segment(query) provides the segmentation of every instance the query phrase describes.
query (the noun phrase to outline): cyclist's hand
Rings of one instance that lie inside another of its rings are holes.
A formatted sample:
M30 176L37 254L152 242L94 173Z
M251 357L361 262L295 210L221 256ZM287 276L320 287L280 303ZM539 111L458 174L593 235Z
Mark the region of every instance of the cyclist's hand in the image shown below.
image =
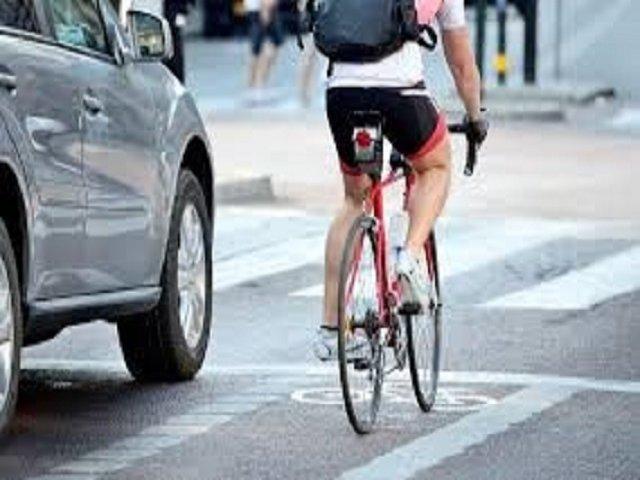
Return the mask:
M489 128L489 122L485 118L481 116L480 118L472 121L469 117L465 117L464 123L468 126L467 132L467 136L469 140L479 146L484 142L487 136Z

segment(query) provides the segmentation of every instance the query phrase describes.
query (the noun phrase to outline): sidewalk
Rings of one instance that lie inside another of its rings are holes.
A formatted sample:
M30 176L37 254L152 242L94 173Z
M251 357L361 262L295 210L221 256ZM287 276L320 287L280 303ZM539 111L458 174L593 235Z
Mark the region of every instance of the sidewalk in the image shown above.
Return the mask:
M480 157L477 174L470 179L462 176L465 146L461 139L455 139L455 172L451 198L446 213L451 216L528 216L545 218L635 220L640 219L640 190L636 187L640 172L640 138L577 130L564 124L519 124L495 125ZM298 120L283 119L257 120L225 120L208 117L208 126L212 137L217 174L228 177L243 175L270 177L277 200L314 210L330 211L337 207L341 198L340 177L328 129L322 117L309 115Z

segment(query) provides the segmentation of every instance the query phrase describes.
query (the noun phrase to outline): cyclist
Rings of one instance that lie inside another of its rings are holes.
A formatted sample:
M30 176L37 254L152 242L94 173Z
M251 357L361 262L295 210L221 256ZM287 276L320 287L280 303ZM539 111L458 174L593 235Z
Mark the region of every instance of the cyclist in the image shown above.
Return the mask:
M415 185L408 206L409 224L405 245L397 257L396 272L408 281L409 293L415 300L426 299L430 288L424 265L424 244L447 199L451 174L451 148L445 119L434 103L425 85L421 50L416 42L408 41L397 51L376 62L366 63L334 63L329 74L326 96L327 115L339 158L343 177L345 198L343 205L332 222L326 241L325 262L325 292L323 310L323 323L317 333L313 349L320 360L334 359L337 355L337 297L339 271L343 246L350 227L360 213L370 185L369 177L362 174L354 162L353 127L350 123L350 114L355 111L379 111L384 119L383 132L396 149L410 160L415 172ZM439 24L444 53L460 97L464 105L472 139L479 144L486 138L488 126L481 113L481 84L465 21L464 0L415 0L419 23L428 23L435 18ZM359 347L357 335L347 349L354 351Z

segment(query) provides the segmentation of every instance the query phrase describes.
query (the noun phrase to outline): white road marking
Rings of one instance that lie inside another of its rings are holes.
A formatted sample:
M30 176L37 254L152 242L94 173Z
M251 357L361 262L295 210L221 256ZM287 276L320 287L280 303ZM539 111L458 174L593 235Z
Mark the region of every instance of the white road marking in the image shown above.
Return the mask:
M210 428L216 425L221 425L232 420L234 416L232 415L208 414L193 413L174 416L166 420L166 426L181 425L201 426L204 425Z
M450 413L475 411L488 406L496 405L500 400L467 387L460 387L446 386L438 389L438 395L433 409L433 413ZM294 391L291 395L291 399L300 403L329 406L343 404L343 395L340 387L325 387L306 388ZM382 402L386 404L390 403L401 404L415 404L415 397L412 385L407 377L404 382L385 382ZM368 393L363 393L357 396L362 399L370 397Z
M47 474L35 477L30 477L29 480L97 480L98 476L94 475L76 474Z
M436 431L393 450L358 468L345 472L340 476L340 480L385 480L391 478L398 480L408 479L423 471L436 465L449 457L463 453L468 447L482 443L491 435L503 432L509 429L512 425L526 421L534 415L558 403L568 399L580 389L565 386L537 385L520 391L503 399L498 407L480 410Z
M242 255L215 264L214 283L214 290L218 291L233 287L252 280L256 280L267 276L285 272L309 264L319 262L323 257L324 236L312 236L307 238L296 238Z
M347 473L345 478L350 479L392 469L394 473L384 478L407 478L417 471L424 469L447 457L458 453L468 446L484 441L488 435L506 430L511 424L520 422L579 391L588 390L640 394L640 382L633 381L496 372L460 372L444 371L440 376L442 383L457 384L513 385L526 388L518 393L507 397L491 408L484 409L412 443L393 451L368 465ZM161 424L149 427L134 436L119 440L106 447L87 453L73 461L58 466L50 473L29 480L93 480L97 474L117 471L129 467L135 462L155 455L232 420L238 415L254 411L269 403L289 397L297 384L327 377L337 378L337 365L301 364L246 364L234 366L223 366L204 369L201 375L251 375L272 376L273 380L262 383L242 392L214 399L213 403L199 406L182 414L171 417ZM82 371L85 375L89 371L126 376L123 362L69 360L25 359L24 368L65 372ZM389 377L391 382L408 379L405 373ZM416 452L430 451L428 456L412 455ZM405 469L402 476L398 474L398 465Z
M96 474L100 474L109 472L119 470L128 466L128 462L114 459L104 460L88 460L80 459L78 460L69 462L58 466L51 470L52 472L65 473Z
M202 424L179 425L172 422L167 422L167 424L148 427L137 434L141 436L186 436L184 437L199 435L204 433L209 430L211 425L207 424Z
M486 308L504 308L568 310L581 310L591 308L595 305L615 296L631 292L640 289L640 247L635 247L604 259L584 268L576 270L529 288L500 297L483 304Z
M484 371L440 371L440 380L445 383L527 385L550 385L574 387L586 390L605 391L617 393L625 393L640 394L640 381L617 379L603 379L523 373ZM267 403L291 392L287 384L281 385L276 382L277 377L293 376L300 378L330 376L338 379L338 364L302 363L268 364L258 363L233 365L205 366L201 372L199 377L214 377L218 375L239 376L249 375L258 376L274 376L274 382L265 383L243 393L242 397L261 398ZM22 368L26 370L42 370L68 372L90 371L110 374L130 378L123 363L114 361L68 360L36 358L24 358ZM224 397L215 400L216 405L225 404Z
M485 266L491 263L519 252L539 246L554 239L567 235L576 235L585 228L585 224L580 222L561 222L513 218L509 218L502 221L488 220L479 226L475 227L477 222L469 222L470 226L469 230L455 235L448 233L449 229L461 227L459 220L449 220L443 221L444 225L438 242L442 278L447 278L474 270ZM292 297L321 297L323 293L323 284L317 284L291 293Z
M86 453L76 459L53 468L50 475L53 480L63 480L67 477L58 477L58 474L70 475L67 480L75 479L75 475L112 473L129 467L135 462L158 454L163 450L179 445L189 439L207 432L214 427L229 422L239 415L257 410L266 404L285 397L274 395L267 395L263 392L244 391L240 393L221 397L210 404L203 404L183 414L170 417L161 424L149 426L132 436L119 440L104 448ZM122 373L123 364L116 362L90 362L82 363L92 369L103 368L118 375ZM54 362L54 365L66 372L78 365L72 362ZM34 363L42 367L46 362L41 361L31 362L25 364ZM28 480L42 480L43 477L35 477ZM85 476L77 479L84 480Z

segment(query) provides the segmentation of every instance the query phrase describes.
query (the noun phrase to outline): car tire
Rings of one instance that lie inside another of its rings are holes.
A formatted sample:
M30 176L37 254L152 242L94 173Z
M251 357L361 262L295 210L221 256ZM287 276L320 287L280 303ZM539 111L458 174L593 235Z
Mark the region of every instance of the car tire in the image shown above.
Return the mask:
M204 193L194 174L188 170L182 170L179 175L177 191L170 223L167 249L161 277L161 297L157 306L150 312L118 320L118 331L120 344L128 370L139 381L183 381L192 379L200 369L203 363L209 340L212 318L212 229ZM196 252L186 266L191 251L195 252L198 236L202 243L203 270L194 264L201 265L200 257ZM204 285L204 298L198 299ZM186 309L192 317L187 317ZM202 316L198 313L202 308Z
M8 232L2 219L0 219L0 437L6 432L14 414L17 400L20 368L20 352L22 344L23 327L20 294L20 286L16 261Z

